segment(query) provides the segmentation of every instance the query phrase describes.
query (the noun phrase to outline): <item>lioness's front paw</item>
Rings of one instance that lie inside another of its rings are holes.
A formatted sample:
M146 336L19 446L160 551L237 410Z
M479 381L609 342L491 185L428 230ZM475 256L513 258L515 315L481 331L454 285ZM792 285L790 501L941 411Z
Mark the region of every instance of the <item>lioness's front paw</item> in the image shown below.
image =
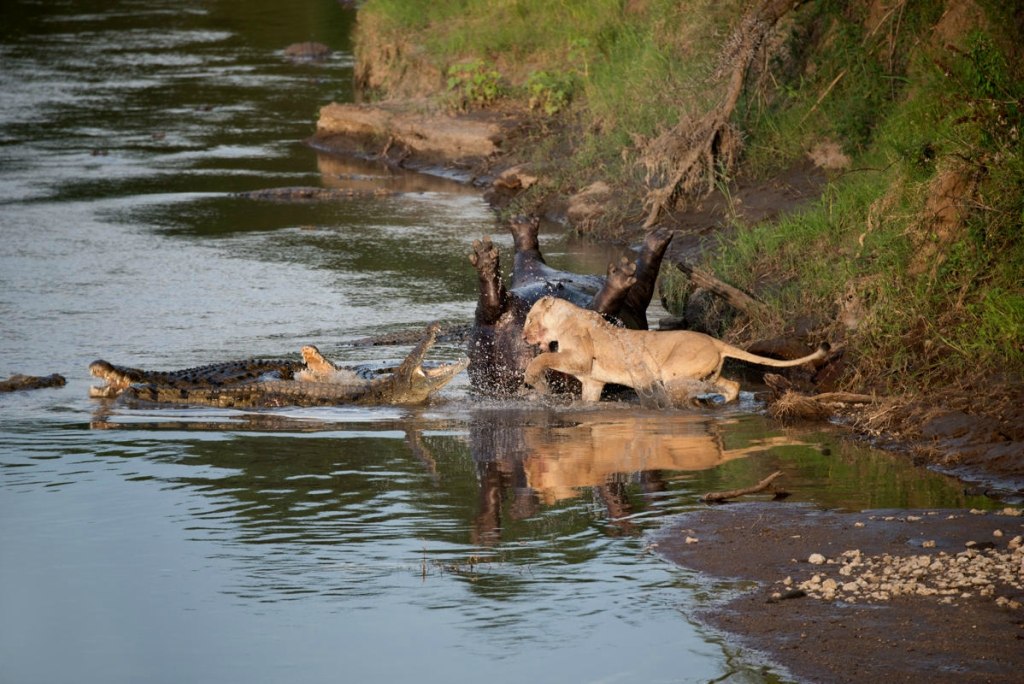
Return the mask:
M534 387L528 387L524 385L517 394L517 398L525 400L539 400L549 395L546 391L540 390Z
M531 374L528 372L524 377L524 387L531 389L541 394L545 394L549 393L549 387L546 379L543 373L537 374Z

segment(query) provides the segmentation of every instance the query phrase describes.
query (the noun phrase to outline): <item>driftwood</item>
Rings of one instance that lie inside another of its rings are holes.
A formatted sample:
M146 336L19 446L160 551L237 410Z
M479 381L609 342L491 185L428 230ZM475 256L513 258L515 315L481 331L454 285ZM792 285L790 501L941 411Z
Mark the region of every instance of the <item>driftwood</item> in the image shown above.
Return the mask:
M746 495L762 492L769 488L774 480L783 475L783 471L776 471L753 486L720 492L709 492L702 496L701 500L706 503L720 502Z
M872 395L847 392L828 392L811 395L795 390L789 380L776 374L768 373L763 378L771 390L771 395L768 400L767 412L770 417L781 420L808 420L817 421L826 420L833 416L835 404L867 404L879 402L880 398Z
M495 115L480 113L472 115L452 116L440 113L427 113L392 104L348 104L331 103L321 108L316 132L311 141L316 148L345 153L353 147L379 148L379 144L386 142L386 150L395 147L401 148L403 156L411 154L431 160L461 164L488 158L501 150L501 144L514 127L514 123Z
M723 298L733 307L745 313L749 316L756 311L764 309L765 305L754 297L700 269L691 266L683 262L675 262L675 266L689 277L696 286L703 288Z

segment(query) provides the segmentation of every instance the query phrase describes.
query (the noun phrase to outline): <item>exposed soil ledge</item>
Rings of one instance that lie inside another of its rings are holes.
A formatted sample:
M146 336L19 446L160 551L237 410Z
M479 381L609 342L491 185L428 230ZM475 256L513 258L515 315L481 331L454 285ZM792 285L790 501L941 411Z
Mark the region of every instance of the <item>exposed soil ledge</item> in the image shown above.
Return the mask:
M1013 502L1024 502L1024 386L1017 384L985 397L982 392L964 390L928 400L923 399L911 402L890 402L851 417L852 426L859 434L871 437L875 445L889 450L908 454L915 464L934 468L977 486L986 493Z
M351 154L376 157L390 164L422 170L437 166L465 171L464 181L469 181L487 167L489 161L501 151L504 143L520 124L518 118L495 112L481 111L455 116L422 110L413 104L403 105L392 103L370 104L347 104L331 103L321 108L315 135L307 142L318 149L342 155Z
M656 536L657 551L667 559L715 578L733 578L756 582L756 588L719 604L697 608L693 616L708 625L737 636L748 647L764 654L799 680L815 682L1019 682L1024 664L1024 592L1019 587L1024 579L1020 534L1024 533L1024 516L954 510L842 513L783 503L752 503L712 507L684 516ZM828 600L806 596L782 599L788 590L800 594L799 584L816 576L838 580L840 587L854 578L841 573L844 552L855 550L895 566L904 556L930 564L940 560L969 568L995 554L1011 562L1012 583L996 582L988 596L980 590L957 590L956 595L904 595L883 600L835 598ZM977 550L967 551L966 542L978 542Z

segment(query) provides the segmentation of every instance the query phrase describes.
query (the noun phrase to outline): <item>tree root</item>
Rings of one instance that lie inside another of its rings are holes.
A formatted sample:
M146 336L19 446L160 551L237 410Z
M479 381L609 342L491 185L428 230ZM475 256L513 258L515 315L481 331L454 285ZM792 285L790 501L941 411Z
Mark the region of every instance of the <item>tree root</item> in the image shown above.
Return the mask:
M639 163L646 169L648 180L667 179L663 186L650 191L645 199L647 214L643 227L649 228L657 224L664 212L684 196L702 196L714 190L716 179L731 170L742 145L741 131L729 121L739 100L748 71L766 37L782 16L798 5L803 0L764 0L744 16L723 49L721 72L728 72L729 76L723 100L719 105L698 119L685 117L675 126L648 143Z

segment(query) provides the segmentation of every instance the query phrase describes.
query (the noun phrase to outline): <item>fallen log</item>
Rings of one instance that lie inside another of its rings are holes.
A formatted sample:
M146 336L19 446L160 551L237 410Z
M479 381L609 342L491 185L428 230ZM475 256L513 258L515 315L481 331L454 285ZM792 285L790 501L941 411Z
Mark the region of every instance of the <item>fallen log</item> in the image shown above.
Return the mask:
M502 143L516 125L513 121L493 114L479 113L463 115L449 115L437 112L424 112L395 105L375 105L332 103L321 108L316 131L310 142L315 147L333 152L348 153L357 148L386 150L378 156L383 156L396 148L403 158L412 155L430 162L462 164L472 164L490 157L500 151Z
M765 305L754 297L739 289L719 279L707 272L689 265L684 262L674 262L676 267L690 278L694 285L705 289L725 299L731 306L749 315L756 311L764 309Z
M705 494L701 497L701 501L708 503L722 502L731 499L750 494L759 493L769 488L774 480L783 475L783 471L776 471L759 482L755 485L748 487L720 492L710 492Z

